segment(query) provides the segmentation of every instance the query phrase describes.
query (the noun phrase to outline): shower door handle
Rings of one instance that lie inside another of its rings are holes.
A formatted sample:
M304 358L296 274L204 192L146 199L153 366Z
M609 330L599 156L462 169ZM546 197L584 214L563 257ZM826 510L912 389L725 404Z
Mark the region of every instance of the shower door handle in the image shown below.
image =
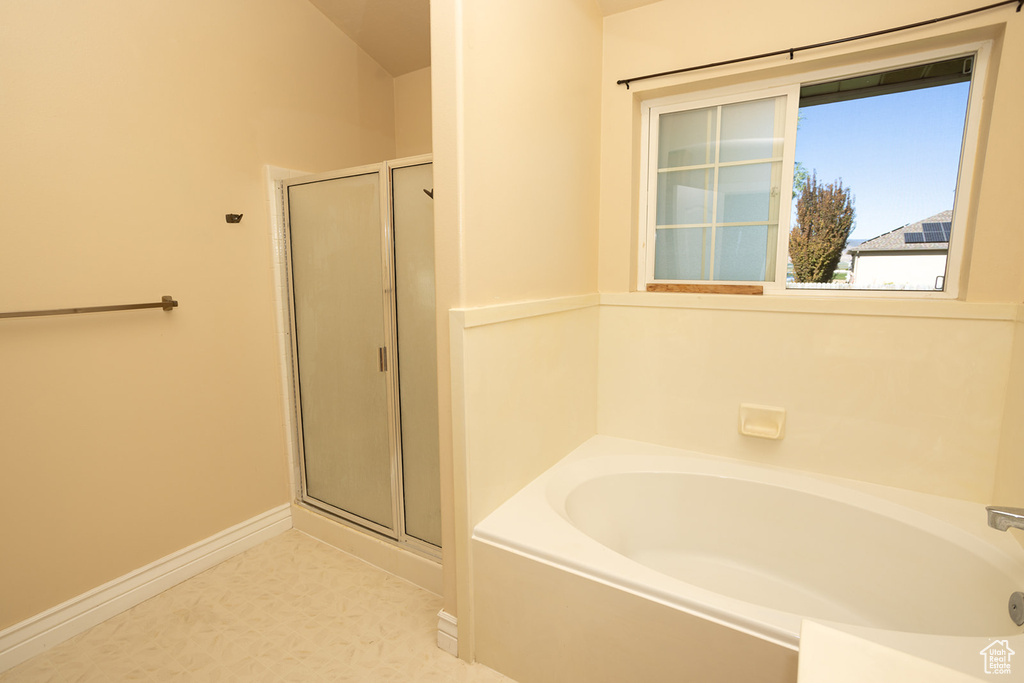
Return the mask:
M386 347L379 347L378 353L378 357L379 365L380 372L387 372L387 351Z

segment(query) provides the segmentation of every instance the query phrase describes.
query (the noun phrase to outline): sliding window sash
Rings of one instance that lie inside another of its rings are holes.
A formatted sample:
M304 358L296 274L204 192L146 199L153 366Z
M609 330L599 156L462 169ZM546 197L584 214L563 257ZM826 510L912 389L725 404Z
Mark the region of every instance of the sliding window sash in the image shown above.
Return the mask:
M638 288L642 291L652 283L725 284L762 284L769 289L782 289L785 284L799 90L797 84L772 89L725 94L720 97L687 100L683 96L650 101L642 104L642 127L641 168L645 176L645 190L641 208L641 237ZM776 103L774 118L774 144L770 152L759 158L731 159L721 154L721 115L725 106L775 99ZM769 214L764 221L725 220L719 204L723 198L718 196L719 174L723 169L753 168L763 164L770 164L771 169ZM715 114L708 121L717 129L711 134L713 149L704 159L691 158L679 168L659 163L660 122L663 116L684 112L699 113L702 109ZM767 237L764 280L730 280L717 277L715 271L723 265L716 262L716 243L728 230L767 224ZM706 205L701 222L676 224L670 222L659 225L659 178L669 173L698 172L704 169L715 176L706 193ZM702 231L704 260L700 277L691 279L656 278L657 263L656 248L659 230Z

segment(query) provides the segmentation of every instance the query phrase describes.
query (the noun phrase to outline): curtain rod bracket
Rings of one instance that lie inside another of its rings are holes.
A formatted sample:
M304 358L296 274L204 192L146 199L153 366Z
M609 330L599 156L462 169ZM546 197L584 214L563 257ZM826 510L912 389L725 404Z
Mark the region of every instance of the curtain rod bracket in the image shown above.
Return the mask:
M795 48L790 48L789 51L789 59L792 61L794 58L794 52Z

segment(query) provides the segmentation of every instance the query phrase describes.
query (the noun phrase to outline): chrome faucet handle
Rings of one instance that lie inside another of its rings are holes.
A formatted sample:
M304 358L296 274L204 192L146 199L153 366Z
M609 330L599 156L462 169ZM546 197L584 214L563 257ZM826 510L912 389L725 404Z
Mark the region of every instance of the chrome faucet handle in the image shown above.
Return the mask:
M1024 508L1019 508L995 506L986 507L988 515L988 525L991 527L1001 531L1005 531L1011 527L1024 529Z

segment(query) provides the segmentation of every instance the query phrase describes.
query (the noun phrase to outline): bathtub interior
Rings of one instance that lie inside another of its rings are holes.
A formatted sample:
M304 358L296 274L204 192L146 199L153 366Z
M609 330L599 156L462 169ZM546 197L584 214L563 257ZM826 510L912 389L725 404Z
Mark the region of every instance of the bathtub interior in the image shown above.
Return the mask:
M1011 591L1024 589L1024 553L1011 537L987 528L982 505L782 469L605 436L593 437L489 515L474 530L475 540L512 552L796 650L802 620L805 616L853 626L929 635L995 637L1022 633L1007 616L1006 601Z
M673 472L626 472L585 480L565 497L564 514L583 533L623 556L686 583L772 609L823 620L901 631L950 635L1005 634L1014 627L1006 615L1007 596L1024 585L991 560L989 548L954 527L924 528L850 504L793 489L727 476Z

